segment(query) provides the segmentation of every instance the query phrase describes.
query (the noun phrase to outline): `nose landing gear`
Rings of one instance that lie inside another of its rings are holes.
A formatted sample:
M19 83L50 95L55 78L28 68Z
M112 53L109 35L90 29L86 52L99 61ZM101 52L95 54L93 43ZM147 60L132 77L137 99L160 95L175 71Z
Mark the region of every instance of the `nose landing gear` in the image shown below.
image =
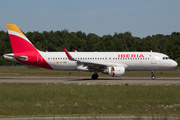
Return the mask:
M152 80L154 80L157 78L154 76L154 71L151 71L152 77L151 76Z

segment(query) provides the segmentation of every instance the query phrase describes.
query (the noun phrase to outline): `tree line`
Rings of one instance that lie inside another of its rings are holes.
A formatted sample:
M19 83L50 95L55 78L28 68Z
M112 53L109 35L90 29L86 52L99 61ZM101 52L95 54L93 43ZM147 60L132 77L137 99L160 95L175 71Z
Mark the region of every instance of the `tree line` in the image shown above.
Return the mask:
M37 31L24 33L27 37L34 45L36 48L42 51L63 51L62 47L65 47L68 51L72 51L76 50L81 51L150 51L163 53L167 55L178 62L179 66L180 64L180 33L178 32L174 32L170 35L157 34L157 35L148 36L144 38L137 37L133 37L131 33L130 32L118 33L114 33L114 35L105 35L101 37L95 34L91 33L87 34L87 35L83 32L79 31L75 32L70 32L66 29L65 29L61 31L48 31L50 32L44 31L41 33ZM9 38L8 33L1 30L0 33L0 66L5 65L20 65L22 64L12 62L7 60L3 59L3 54L12 53L11 43L10 42Z

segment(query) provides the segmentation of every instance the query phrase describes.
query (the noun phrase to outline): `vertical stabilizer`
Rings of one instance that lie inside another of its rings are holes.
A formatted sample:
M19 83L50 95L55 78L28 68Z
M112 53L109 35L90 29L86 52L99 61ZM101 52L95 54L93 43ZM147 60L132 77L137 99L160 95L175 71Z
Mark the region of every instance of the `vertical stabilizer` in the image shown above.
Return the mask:
M19 53L30 52L37 51L37 50L34 46L28 39L15 24L8 24L6 25L7 27L8 32L10 39L11 43L14 54Z
M52 68L43 57L41 54L43 52L41 52L34 47L34 46L28 39L15 24L6 24L11 44L13 51L13 53L9 54L5 54L4 57L6 59L8 59L12 61L16 61L25 64L36 66L44 68L52 69Z

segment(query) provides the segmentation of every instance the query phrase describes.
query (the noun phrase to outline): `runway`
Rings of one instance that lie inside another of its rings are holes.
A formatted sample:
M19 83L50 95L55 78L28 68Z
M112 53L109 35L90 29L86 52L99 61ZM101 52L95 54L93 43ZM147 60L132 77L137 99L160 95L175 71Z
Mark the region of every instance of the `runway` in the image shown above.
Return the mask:
M150 120L154 119L161 120L167 119L168 120L179 120L179 117L173 117L163 116L159 117L151 116L112 116L102 117L94 116L91 116L87 117L40 117L24 118L1 118L1 120L134 120L138 119L143 120Z
M118 78L110 77L100 78L96 80L93 80L89 78L78 78L72 77L74 78L62 77L0 77L0 83L4 82L9 83L63 83L67 84L71 83L84 84L127 84L125 83L132 84L180 84L180 78L158 78L154 80L153 80L150 78L140 78L128 77L130 78L125 77L121 78L117 77Z

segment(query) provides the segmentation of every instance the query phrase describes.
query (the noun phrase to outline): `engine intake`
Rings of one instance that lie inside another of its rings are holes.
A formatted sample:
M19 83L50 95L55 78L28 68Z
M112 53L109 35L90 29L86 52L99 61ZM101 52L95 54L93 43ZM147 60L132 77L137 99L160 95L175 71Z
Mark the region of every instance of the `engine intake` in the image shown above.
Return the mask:
M125 68L123 67L108 67L108 74L111 76L117 77L121 77L125 75Z

